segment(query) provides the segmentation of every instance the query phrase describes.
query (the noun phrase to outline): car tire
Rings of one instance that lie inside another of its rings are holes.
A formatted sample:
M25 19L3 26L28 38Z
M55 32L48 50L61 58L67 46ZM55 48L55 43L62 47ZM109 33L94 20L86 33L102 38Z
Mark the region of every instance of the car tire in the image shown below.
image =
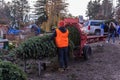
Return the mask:
M95 35L100 35L100 30L96 30L95 33Z
M90 46L88 45L87 45L83 47L83 56L84 60L89 60L92 54L92 50Z

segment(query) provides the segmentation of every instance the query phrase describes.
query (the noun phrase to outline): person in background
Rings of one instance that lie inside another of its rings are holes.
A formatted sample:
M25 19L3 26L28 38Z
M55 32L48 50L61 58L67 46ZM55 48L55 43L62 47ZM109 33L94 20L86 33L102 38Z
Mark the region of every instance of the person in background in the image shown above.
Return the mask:
M36 36L40 34L40 27L35 24L32 24L31 30L35 32L34 33Z
M109 42L111 37L112 37L113 43L115 43L115 37L116 29L113 22L111 22L109 26L108 34L108 38L107 43Z
M119 23L117 23L116 26L116 37L119 38L119 34L118 31L119 27Z
M68 68L68 46L69 42L68 37L69 33L68 29L65 28L65 24L64 21L60 21L58 24L58 28L56 28L51 38L51 39L55 39L55 43L57 47L58 51L58 60L60 68L58 69L61 73L62 72Z
M104 34L104 28L105 26L103 22L101 25L101 36L105 35Z
M120 26L119 26L117 31L119 39L120 41Z

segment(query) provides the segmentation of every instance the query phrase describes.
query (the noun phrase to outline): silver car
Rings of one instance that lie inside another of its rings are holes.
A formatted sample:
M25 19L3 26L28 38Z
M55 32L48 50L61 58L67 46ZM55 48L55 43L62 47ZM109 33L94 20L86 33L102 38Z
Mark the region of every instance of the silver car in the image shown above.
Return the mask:
M105 20L89 20L85 22L84 21L83 29L85 33L90 34L100 35L101 31L101 24L105 22Z

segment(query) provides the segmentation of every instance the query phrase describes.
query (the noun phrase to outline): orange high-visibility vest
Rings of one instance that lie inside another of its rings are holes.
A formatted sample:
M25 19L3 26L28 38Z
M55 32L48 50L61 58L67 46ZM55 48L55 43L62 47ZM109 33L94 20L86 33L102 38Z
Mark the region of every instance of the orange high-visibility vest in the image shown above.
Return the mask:
M68 45L68 37L69 31L68 30L64 33L63 33L58 29L56 29L56 37L55 38L56 46L60 48L65 47L69 46Z

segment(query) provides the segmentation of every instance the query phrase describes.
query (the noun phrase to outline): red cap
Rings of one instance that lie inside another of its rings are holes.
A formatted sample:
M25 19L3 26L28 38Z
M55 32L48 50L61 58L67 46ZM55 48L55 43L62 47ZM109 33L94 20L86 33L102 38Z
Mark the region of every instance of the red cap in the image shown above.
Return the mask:
M60 21L58 24L59 27L64 27L65 23L64 25L64 21Z

